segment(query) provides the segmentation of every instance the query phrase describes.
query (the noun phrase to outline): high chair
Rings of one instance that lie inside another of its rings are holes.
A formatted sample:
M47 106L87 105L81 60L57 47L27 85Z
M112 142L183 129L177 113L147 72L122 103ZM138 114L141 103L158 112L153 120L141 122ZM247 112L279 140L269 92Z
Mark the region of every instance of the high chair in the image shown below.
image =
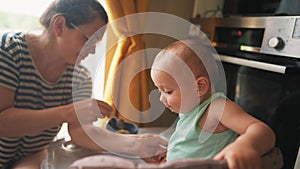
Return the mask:
M171 162L159 164L139 163L129 159L118 156L112 155L95 155L80 159L74 162L70 165L69 169L229 169L225 160L201 159L188 159L176 160ZM274 147L271 151L266 154L262 156L262 169L281 169L283 166L283 160L281 152L278 148Z

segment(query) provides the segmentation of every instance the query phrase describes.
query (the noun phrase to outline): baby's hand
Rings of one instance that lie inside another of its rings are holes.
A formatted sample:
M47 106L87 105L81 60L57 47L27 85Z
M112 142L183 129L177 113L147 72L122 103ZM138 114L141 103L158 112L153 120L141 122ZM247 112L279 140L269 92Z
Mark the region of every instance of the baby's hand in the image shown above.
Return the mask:
M260 155L256 152L254 148L245 146L244 147L235 145L236 144L231 144L226 147L219 153L213 158L216 160L226 160L229 168L232 169L261 169L261 159Z
M144 161L148 163L156 163L157 164L166 162L166 152L163 153L152 157L149 157L143 158Z
M135 145L136 149L134 150L135 154L144 159L147 159L144 161L149 161L148 157L152 158L155 157L156 159L154 160L159 161L160 161L159 158L160 157L159 155L166 153L167 149L166 148L168 144L168 141L167 141L159 136L160 135L152 134L140 134L136 135L127 135L130 137L134 137L136 140Z

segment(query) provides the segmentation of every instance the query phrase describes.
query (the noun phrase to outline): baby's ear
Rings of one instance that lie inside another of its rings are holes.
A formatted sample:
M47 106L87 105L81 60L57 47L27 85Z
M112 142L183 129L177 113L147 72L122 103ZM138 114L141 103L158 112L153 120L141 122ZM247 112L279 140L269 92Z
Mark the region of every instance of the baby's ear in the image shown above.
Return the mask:
M208 78L207 78L203 76L199 77L195 80L197 81L198 93L199 96L203 96L204 95L209 91L210 85Z

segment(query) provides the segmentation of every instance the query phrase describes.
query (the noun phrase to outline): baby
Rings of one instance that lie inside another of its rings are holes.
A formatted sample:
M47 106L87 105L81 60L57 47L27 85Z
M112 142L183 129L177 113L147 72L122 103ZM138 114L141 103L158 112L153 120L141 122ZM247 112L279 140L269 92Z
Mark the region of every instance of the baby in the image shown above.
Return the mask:
M166 160L171 161L179 159L192 158L213 158L218 160L225 159L230 169L239 168L260 168L260 157L272 149L275 143L275 137L273 132L267 125L248 114L237 104L229 100L222 91L222 84L227 82L222 77L222 66L213 53L216 53L211 45L200 40L192 39L189 40L177 41L168 46L160 52L159 52L154 61L151 71L151 77L155 85L160 90L160 101L171 111L179 114L179 119L177 122L176 129L170 138L169 143Z

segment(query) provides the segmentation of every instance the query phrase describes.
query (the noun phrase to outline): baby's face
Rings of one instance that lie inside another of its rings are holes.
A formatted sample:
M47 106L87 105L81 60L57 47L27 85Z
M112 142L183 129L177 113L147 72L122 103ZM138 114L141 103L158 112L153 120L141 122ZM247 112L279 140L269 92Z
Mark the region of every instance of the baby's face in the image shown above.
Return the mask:
M156 87L159 89L160 93L160 101L168 108L173 112L179 113L183 113L187 112L191 110L198 104L197 99L194 98L197 90L191 90L191 85L189 85L179 86L175 79L169 74L163 71L152 69L151 72L151 77ZM182 98L183 95L189 97ZM181 92L185 92L184 94Z
M180 111L180 107L181 101L180 103L181 97L180 90L175 80L168 74L162 71L156 70L151 70L151 77L155 85L158 89L160 92L160 101L168 108L172 111L177 113Z

